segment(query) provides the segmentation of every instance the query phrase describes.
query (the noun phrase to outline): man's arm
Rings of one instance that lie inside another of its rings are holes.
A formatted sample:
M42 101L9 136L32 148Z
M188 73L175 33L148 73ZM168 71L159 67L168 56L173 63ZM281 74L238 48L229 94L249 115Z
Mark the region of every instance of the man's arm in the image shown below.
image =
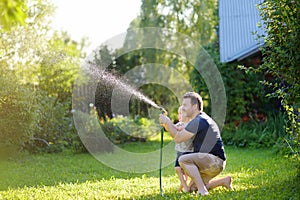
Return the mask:
M160 116L160 122L169 133L176 143L180 143L189 139L194 136L194 134L184 129L180 131L177 130L176 127L171 121L168 117L162 114Z

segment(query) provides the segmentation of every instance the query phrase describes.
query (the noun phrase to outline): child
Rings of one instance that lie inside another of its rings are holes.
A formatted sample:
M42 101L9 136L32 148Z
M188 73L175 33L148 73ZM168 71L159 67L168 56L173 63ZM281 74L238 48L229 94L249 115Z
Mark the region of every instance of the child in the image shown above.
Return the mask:
M183 171L179 164L178 160L181 155L193 152L193 146L192 142L194 138L193 136L192 138L188 140L181 143L176 143L175 148L175 149L177 152L177 157L175 163L175 171L177 174L181 184L180 183L180 187L178 189L179 193L183 188L184 190L184 192L189 192L189 187L187 186L187 182L186 182L188 177ZM177 129L177 130L181 130L186 126L189 121L189 119L183 115L182 111L182 107L179 107L178 110L178 118L179 122L175 125Z

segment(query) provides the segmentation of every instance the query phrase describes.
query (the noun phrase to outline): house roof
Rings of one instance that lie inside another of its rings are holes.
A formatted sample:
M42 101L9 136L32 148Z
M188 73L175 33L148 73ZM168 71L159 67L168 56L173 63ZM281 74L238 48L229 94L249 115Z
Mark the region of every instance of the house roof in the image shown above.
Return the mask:
M257 4L262 3L264 0L219 0L219 22L220 56L220 62L230 62L236 60L241 60L259 51L259 47L263 45L263 38L259 42L257 39L257 35L252 34L257 31L258 35L266 35L264 29L257 26L259 22L263 25L263 21L262 21L257 8Z

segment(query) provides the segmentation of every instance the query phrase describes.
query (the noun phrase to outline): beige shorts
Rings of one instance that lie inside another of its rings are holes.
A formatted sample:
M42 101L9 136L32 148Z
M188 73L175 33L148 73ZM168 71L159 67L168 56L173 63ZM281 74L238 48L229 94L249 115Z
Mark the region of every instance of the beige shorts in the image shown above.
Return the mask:
M226 162L220 158L214 155L207 153L193 153L189 154L183 155L179 158L179 163L184 163L188 165L193 164L197 166L203 181L205 185L212 179L216 176L220 174L225 168Z

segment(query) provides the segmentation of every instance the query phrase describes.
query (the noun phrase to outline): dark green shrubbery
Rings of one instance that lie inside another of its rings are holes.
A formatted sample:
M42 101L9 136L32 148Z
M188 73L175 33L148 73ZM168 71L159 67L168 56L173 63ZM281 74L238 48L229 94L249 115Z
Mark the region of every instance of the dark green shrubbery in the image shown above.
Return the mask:
M266 116L264 120L258 120L257 118L251 117L245 122L225 124L222 134L222 137L226 145L232 145L240 147L250 147L257 148L276 147L276 150L282 150L280 149L287 145L283 143L281 139L285 137L285 126L287 118L283 113L277 112L278 113L269 114L269 116Z
M270 99L264 97L266 93L264 86L260 82L264 78L262 74L260 74L249 71L246 72L240 69L240 64L236 62L230 63L220 63L219 47L219 43L215 42L204 46L204 48L213 60L217 67L222 77L222 78L226 92L227 103L226 114L226 123L230 123L236 120L240 120L244 114L253 112L254 108L258 112L266 112L266 105L270 105L268 109L272 109L272 105L274 109L274 105L270 104ZM195 91L200 93L203 98L203 100L207 102L208 106L205 106L204 110L209 113L211 109L211 104L208 89L203 79L197 70L194 70L191 75L191 82L193 86ZM197 62L201 65L202 59Z
M72 121L72 116L70 112L70 101L62 102L57 101L57 98L49 96L43 91L38 91L40 92L36 92L35 99L35 107L36 117L32 127L32 136L31 140L26 143L26 149L32 152L46 151L47 152L59 152L66 148L71 146L76 133L75 128Z
M78 130L77 138L74 139L72 143L72 148L75 152L79 153L88 151L92 153L107 152L113 152L114 150L113 144L108 139L105 135L105 129L101 128L99 119L96 110L92 109L91 109L89 113L86 113L78 111L74 111L74 115L76 124L77 132Z
M300 75L300 69L299 65L300 61L300 42L299 38L300 34L300 11L300 1L290 0L268 0L259 5L260 14L264 22L263 26L265 27L267 34L258 36L263 38L265 42L265 46L262 50L263 56L263 64L258 67L255 71L267 73L272 76L272 80L265 80L263 83L271 89L270 96L280 99L283 108L288 119L285 128L286 134L283 139L293 151L299 154L300 150L300 139L299 135L300 131L300 119L299 115L300 111L300 83L299 79Z
M262 48L263 62L260 66L245 68L243 73L255 76L263 75L266 77L262 81L257 80L255 84L259 83L258 88L264 88L265 92L258 96L266 100L270 98L276 99L280 101L281 107L283 113L278 112L273 115L269 113L268 120L264 123L258 123L252 120L233 129L226 125L223 135L224 140L229 144L240 146L267 147L273 147L278 151L285 154L295 153L299 155L300 149L300 139L299 135L300 129L300 116L299 118L300 108L299 104L300 96L300 81L299 83L300 70L299 65L300 61L299 40L300 26L299 21L300 17L299 13L300 5L299 1L288 0L284 1L276 0L268 0L259 5L260 14L264 22L264 26L267 34L257 36L264 39L266 45ZM231 103L236 101L229 95ZM254 94L260 91L256 89ZM270 105L262 101L266 105ZM229 104L229 108L233 108ZM250 84L249 87L254 84Z

